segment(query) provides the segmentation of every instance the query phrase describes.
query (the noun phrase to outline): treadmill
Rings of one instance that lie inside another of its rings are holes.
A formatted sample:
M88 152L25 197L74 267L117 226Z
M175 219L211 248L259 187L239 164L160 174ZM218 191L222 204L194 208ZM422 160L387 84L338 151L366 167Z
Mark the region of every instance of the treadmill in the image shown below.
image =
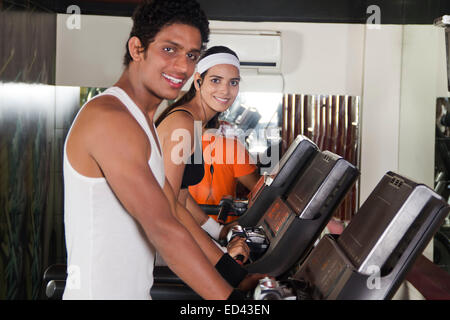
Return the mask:
M279 197L264 214L256 225L252 227L245 227L239 226L238 230L232 229L230 240L233 236L244 236L251 250L250 263L244 266L251 273L267 273L275 277L281 276L292 268L296 262L306 257L318 237L347 193L352 187L359 175L359 171L351 164L341 157L328 151L317 153L301 175L295 185L289 193L286 199ZM196 299L174 274L170 275L170 270L166 267L155 267L154 275L155 281L150 293L153 299Z
M242 211L240 202L235 203L240 207L236 208L232 200L224 199L219 206L209 205L199 205L207 214L219 215L218 220L226 221L227 214L235 209L240 216L238 220L241 226L254 226L260 219L264 213L277 197L285 194L310 161L319 151L318 147L309 139L299 134L275 167L269 175L265 175L260 178L249 194L247 208L242 215L238 213Z
M291 269L298 261L304 259L340 204L359 176L359 172L356 167L341 157L329 151L324 151L316 154L313 159L298 179L286 197L278 197L254 227L246 227L242 228L251 252L250 263L245 266L249 273L266 273L275 277L281 276ZM262 237L255 237L255 233L264 234L266 247L263 251L259 247ZM256 251L256 256L251 254Z
M254 297L261 300L272 299L295 300L309 299L320 300L380 300L392 298L412 265L430 241L450 211L450 207L444 199L427 186L415 182L393 172L387 172L362 206L349 225L340 236L325 235L292 277L283 282L276 282L265 278L255 290Z

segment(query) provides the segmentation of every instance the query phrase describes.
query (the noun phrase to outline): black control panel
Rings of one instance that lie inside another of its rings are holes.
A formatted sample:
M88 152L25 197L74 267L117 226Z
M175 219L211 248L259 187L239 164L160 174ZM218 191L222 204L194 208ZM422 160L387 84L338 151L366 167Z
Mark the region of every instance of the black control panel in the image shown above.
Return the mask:
M339 237L328 235L323 237L296 272L288 281L271 283L276 294L269 295L267 284L261 282L255 293L264 291L265 295L256 295L255 298L268 299L268 298L287 299L370 300L390 299L394 295L409 269L431 239L450 211L450 207L445 200L428 187L392 172L387 172L357 213L349 225Z
M268 175L262 176L249 195L247 211L238 219L240 226L249 227L255 226L275 199L288 193L292 186L313 158L319 151L318 147L310 140L304 136L299 135L290 146L272 172Z
M270 244L268 249L260 259L246 265L247 270L252 273L266 273L276 277L284 275L296 264L304 259L340 204L359 176L357 168L341 157L328 151L324 151L316 154L285 197L278 197L264 214L256 226L263 230Z

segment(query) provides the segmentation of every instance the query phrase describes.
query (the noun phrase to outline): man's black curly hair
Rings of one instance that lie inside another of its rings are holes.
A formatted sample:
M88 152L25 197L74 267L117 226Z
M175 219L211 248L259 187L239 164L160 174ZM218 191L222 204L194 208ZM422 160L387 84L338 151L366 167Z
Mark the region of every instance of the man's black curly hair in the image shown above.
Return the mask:
M157 33L164 27L176 23L186 24L197 28L200 32L202 40L202 49L209 40L209 23L206 15L196 0L144 0L135 10L132 17L133 21L133 26L128 40L132 37L135 36L139 38L143 46L143 50L146 51L149 45L154 39ZM132 59L128 49L128 41L126 47L126 53L124 57L124 65L128 66Z

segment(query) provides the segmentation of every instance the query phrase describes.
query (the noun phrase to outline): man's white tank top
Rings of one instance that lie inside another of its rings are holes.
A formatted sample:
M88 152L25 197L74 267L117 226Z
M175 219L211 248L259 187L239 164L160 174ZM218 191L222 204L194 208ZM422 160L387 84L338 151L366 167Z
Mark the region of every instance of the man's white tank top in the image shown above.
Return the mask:
M82 175L75 170L68 161L66 149L67 138L64 147L64 157L63 164L65 195L64 217L67 254L68 276L64 293L63 299L150 299L150 289L153 284L153 273L155 250L147 239L144 232L140 226L121 204L109 186L105 178L93 178ZM160 186L164 186L165 177L163 159L155 140L159 143L158 136L154 137L143 113L139 108L123 90L113 86L100 95L112 95L118 98L129 111L147 134L151 147L151 153L148 164Z

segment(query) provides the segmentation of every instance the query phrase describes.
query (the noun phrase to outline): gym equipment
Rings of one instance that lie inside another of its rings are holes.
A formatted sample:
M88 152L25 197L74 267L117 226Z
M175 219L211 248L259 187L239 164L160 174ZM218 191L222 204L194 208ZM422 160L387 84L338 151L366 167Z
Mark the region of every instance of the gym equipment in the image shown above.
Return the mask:
M359 171L351 164L341 157L328 151L318 152L299 178L285 199L279 196L254 227L243 227L244 231L251 230L255 233L255 229L266 236L266 242L261 241L257 243L267 247L267 251L258 248L256 243L250 247L251 251L257 251L260 255L251 257L251 263L245 266L250 273L267 273L276 277L283 275L296 263L304 259L340 204L359 176Z
M242 209L243 204L240 202L233 204L232 208L237 210L221 210L221 206L199 205L207 214L217 214L221 211L221 220L226 221L227 215L231 214L240 216L238 220L241 226L249 227L254 226L277 197L285 195L294 182L312 159L319 151L318 147L310 140L307 137L298 135L269 176L264 174L250 192L248 199L247 209L244 213Z
M272 284L278 294L268 295L266 285L255 291L255 298L306 299L320 299L373 300L390 299L394 295L409 269L442 223L450 211L450 207L443 198L425 185L416 183L393 172L387 172L357 213L349 225L339 237L328 235L324 236L295 274L286 281ZM279 294L284 291L285 297ZM265 295L257 293L262 291Z
M299 177L294 186L288 194L286 199L279 197L264 214L255 226L245 227L239 225L233 228L228 236L229 241L236 236L245 237L251 250L250 263L244 266L251 273L267 273L275 277L281 276L287 272L300 260L304 259L337 208L355 182L359 175L358 170L343 158L328 151L317 153ZM172 282L165 284L163 279L157 275L161 272L167 275L167 267L154 267L155 282L151 292L153 299L174 299L179 297L183 298L179 291L182 287L174 287ZM173 297L169 294L173 289Z

